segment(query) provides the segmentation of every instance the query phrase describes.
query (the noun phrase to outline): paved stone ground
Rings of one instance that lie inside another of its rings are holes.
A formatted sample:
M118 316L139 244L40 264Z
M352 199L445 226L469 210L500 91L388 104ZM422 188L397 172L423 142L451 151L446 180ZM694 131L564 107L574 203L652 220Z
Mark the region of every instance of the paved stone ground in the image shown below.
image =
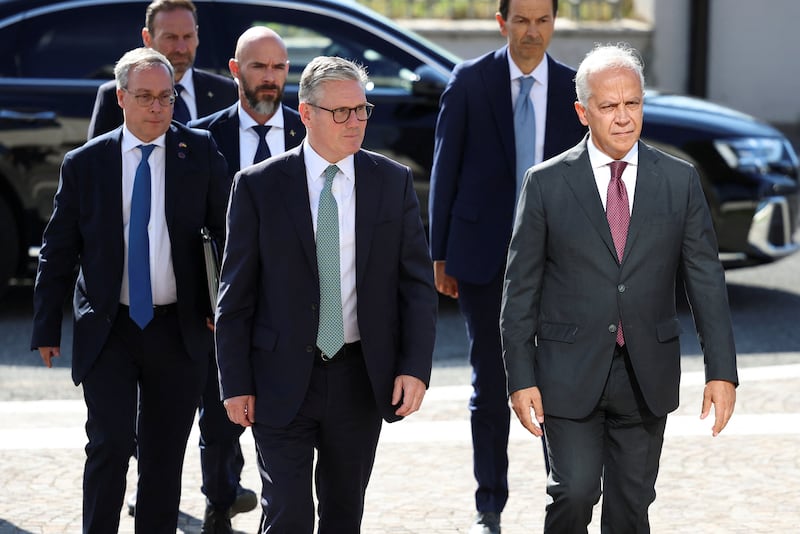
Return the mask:
M725 432L717 438L710 437L710 422L698 420L703 378L698 370L685 371L681 390L682 407L669 418L655 504L650 508L653 533L798 533L800 522L800 364L795 354L786 354L772 366L750 367L740 359L740 385L736 414ZM422 410L404 422L385 425L368 494L363 533L411 533L444 534L467 532L473 513L473 486L467 403L469 369L462 367L437 368ZM25 533L78 533L81 525L81 478L83 459L85 409L78 396L58 401L0 401L0 534ZM541 531L544 501L544 469L539 445L514 419L509 450L511 495L503 517L503 534L519 534ZM204 505L200 490L196 424L186 456L179 532L199 533ZM241 440L246 457L243 485L256 489L260 487L250 431ZM234 517L236 532L257 533L258 511ZM123 509L120 533L133 533L133 521ZM588 532L599 533L599 511ZM130 486L135 482L135 463L127 476ZM751 359L763 366L764 357Z

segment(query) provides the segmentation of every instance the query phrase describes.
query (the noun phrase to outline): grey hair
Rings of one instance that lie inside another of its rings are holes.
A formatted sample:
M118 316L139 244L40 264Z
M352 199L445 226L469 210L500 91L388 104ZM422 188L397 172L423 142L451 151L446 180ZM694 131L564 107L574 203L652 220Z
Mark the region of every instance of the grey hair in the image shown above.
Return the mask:
M644 91L644 84L643 63L638 51L626 43L621 43L614 45L596 45L585 57L578 68L575 80L575 85L578 101L584 106L588 106L588 100L592 96L589 84L589 79L594 73L615 69L627 69L635 73L639 78L642 90Z
M299 84L298 97L299 102L314 104L320 96L320 86L327 81L357 81L365 91L369 83L369 78L365 68L361 65L353 61L333 56L318 56L308 63L302 73Z
M148 69L158 65L164 65L169 72L171 78L174 80L174 70L168 59L161 53L153 49L145 47L139 47L131 50L125 53L117 62L114 68L114 72L117 89L127 89L129 77L131 71L139 71Z

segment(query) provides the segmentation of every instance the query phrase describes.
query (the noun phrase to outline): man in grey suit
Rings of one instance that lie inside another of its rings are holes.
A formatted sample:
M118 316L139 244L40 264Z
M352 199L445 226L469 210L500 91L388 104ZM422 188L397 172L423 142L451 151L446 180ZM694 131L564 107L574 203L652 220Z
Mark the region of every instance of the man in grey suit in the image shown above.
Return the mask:
M576 72L577 114L590 134L574 148L527 171L508 257L501 313L503 352L512 406L523 426L536 436L545 435L552 470L548 479L545 533L585 533L603 486L602 531L617 533L649 533L648 508L655 498L655 486L667 413L677 409L680 373L680 324L676 311L676 280L682 275L705 357L706 384L700 418L715 410L714 437L725 427L734 409L737 378L735 350L724 277L711 218L695 168L641 142L644 81L639 54L625 46L600 46L588 54Z

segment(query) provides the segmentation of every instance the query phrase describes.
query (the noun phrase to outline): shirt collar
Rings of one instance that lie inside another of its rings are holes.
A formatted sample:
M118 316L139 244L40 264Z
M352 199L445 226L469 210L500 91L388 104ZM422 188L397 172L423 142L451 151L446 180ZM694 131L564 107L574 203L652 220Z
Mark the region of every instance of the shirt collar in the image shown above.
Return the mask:
M607 165L615 160L603 152L595 146L590 134L587 140L587 150L591 165L594 170ZM627 162L629 165L638 166L638 148L639 144L637 141L633 146L620 160Z
M194 97L196 96L193 83L193 69L188 69L184 74L180 81L176 81L174 85L180 84L190 97Z
M305 138L303 144L303 150L305 165L310 179L323 179L323 173L328 166L332 164L320 156L311 146ZM337 162L333 163L338 166L340 172L345 176L348 181L355 181L354 160L354 156L352 154Z
M535 79L537 84L547 85L549 77L548 57L546 53L543 58L530 74L524 74L513 60L507 51L506 55L509 66L510 79L512 82L518 78L524 76L533 76Z
M140 140L128 129L127 125L123 125L123 131L121 147L123 153L134 149L141 145L152 144L164 148L165 146L165 133L148 143Z
M242 129L246 130L258 124L242 107L241 102L237 102L237 110L240 126ZM272 127L283 129L284 127L284 118L282 106L280 103L276 111L265 124Z

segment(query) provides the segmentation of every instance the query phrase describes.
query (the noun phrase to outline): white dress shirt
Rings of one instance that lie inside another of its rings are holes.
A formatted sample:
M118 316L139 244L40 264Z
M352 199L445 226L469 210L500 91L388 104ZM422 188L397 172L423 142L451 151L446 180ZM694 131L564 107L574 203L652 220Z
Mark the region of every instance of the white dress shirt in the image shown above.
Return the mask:
M123 274L120 297L120 302L126 305L130 305L128 273L128 249L131 203L136 170L141 160L142 152L137 147L144 144L156 145L148 160L151 173L151 199L150 220L148 226L150 275L153 301L154 305L171 304L177 302L177 290L171 254L171 244L165 216L165 134L148 143L144 143L133 135L124 125L121 147L122 155L122 209L125 252L124 257Z
M180 94L186 104L190 114L190 120L199 119L196 102L196 91L193 82L193 69L188 69L182 77L180 81L176 81L175 84L182 84L183 90Z
M610 157L599 150L594 144L590 136L587 142L588 154L596 183L604 211L606 209L608 185L611 179L611 173L609 164L614 160ZM631 149L621 160L627 162L621 178L626 187L629 206L629 213L632 213L636 184L638 164L638 142Z
M239 123L240 168L244 168L252 164L257 149L258 141L258 134L252 127L258 123L245 111L241 108L241 103L237 104ZM282 107L279 105L278 109L273 115L265 124L271 127L266 136L266 142L272 156L285 152L284 117Z
M340 261L340 271L344 333L345 343L351 343L361 339L357 321L357 306L355 262L355 183L354 156L351 155L335 163L340 169L333 180L332 193L336 201L339 221ZM313 229L316 237L319 199L325 180L323 173L330 163L316 153L308 142L303 140L303 149Z

